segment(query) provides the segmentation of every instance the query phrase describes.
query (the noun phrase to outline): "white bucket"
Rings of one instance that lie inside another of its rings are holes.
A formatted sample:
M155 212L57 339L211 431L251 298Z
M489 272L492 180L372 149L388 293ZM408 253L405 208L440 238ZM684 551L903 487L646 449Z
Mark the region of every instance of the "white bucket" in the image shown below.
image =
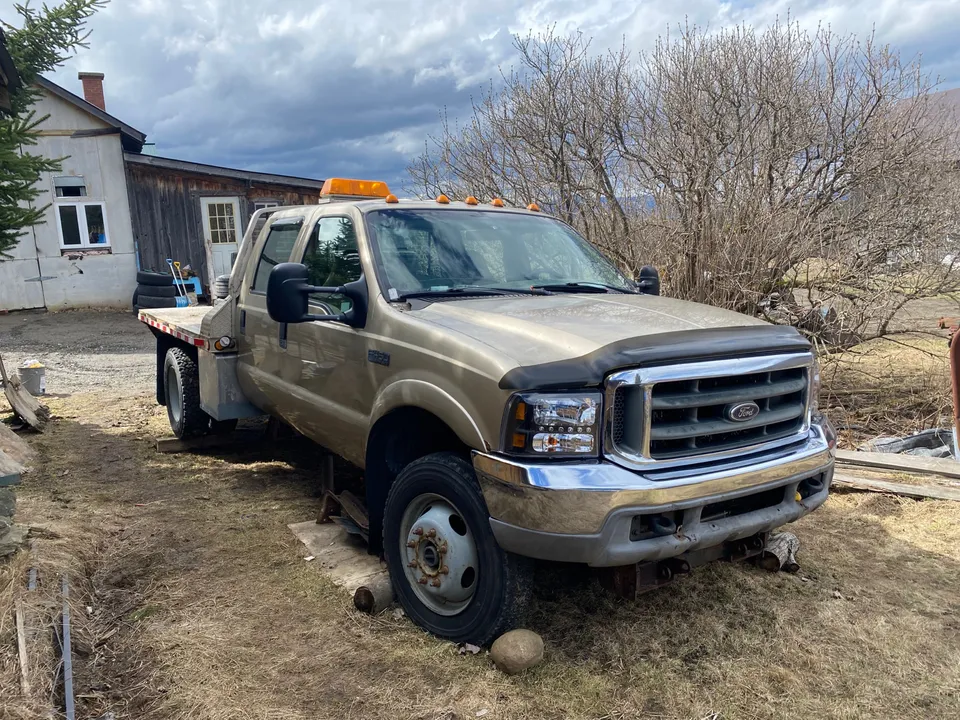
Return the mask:
M18 368L19 377L22 385L31 395L36 396L44 395L46 391L45 372L45 367L41 364L38 363Z

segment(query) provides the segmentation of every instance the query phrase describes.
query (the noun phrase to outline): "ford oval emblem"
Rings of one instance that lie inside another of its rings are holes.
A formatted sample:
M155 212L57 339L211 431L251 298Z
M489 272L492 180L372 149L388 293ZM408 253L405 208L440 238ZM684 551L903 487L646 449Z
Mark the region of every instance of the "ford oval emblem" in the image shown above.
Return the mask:
M724 414L727 419L734 422L744 422L753 419L760 413L760 406L755 402L749 401L728 405L725 409Z

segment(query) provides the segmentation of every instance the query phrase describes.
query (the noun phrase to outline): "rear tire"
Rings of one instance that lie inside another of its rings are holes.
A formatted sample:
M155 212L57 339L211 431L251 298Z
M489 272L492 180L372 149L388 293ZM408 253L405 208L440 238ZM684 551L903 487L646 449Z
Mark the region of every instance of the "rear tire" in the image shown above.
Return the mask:
M139 307L151 309L172 308L177 307L177 301L176 297L157 297L150 295L138 294L137 303Z
M532 572L532 561L502 550L497 543L490 527L488 512L471 464L452 452L430 454L408 465L391 486L384 511L383 534L384 552L395 592L407 615L419 626L435 635L455 641L484 645L519 623L529 602Z
M174 433L180 439L195 437L205 434L210 427L211 419L200 407L199 376L197 364L183 348L173 347L167 351L164 366L164 390L169 422Z
M139 285L156 286L168 286L173 284L173 276L169 274L151 272L147 271L138 271L136 279Z
M148 285L144 286L138 286L138 291L143 293L145 296L149 296L157 298L174 298L179 295L179 291L177 287L173 285L162 286L152 285Z

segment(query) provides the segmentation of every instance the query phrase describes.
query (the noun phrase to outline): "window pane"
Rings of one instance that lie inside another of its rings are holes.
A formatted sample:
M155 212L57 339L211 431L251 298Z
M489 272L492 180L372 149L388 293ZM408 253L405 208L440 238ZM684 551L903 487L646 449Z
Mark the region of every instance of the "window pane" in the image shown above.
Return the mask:
M270 230L257 266L253 289L262 292L266 291L269 275L275 265L284 262L288 262L302 225L301 221L296 223L287 223L274 226Z
M103 245L108 244L103 213L103 206L98 205L85 205L84 207L88 236L88 242L92 245Z
M333 217L321 219L315 227L305 252L303 262L309 273L308 282L313 285L324 286L339 286L359 279L362 271L359 256L354 225L348 218ZM344 312L350 309L352 303L342 295L324 294L313 294L310 298L311 302L324 305L329 313Z
M68 246L73 246L82 245L82 240L80 232L77 211L77 207L73 205L61 205L58 209L60 219L63 245Z

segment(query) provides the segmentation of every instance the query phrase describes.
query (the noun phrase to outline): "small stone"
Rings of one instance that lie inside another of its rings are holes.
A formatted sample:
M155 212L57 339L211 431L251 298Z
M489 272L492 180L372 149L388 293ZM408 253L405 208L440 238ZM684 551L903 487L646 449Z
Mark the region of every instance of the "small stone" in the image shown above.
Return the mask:
M509 675L514 675L538 664L543 659L544 647L542 638L535 632L524 629L510 631L499 637L493 644L490 651L491 658L499 670Z

